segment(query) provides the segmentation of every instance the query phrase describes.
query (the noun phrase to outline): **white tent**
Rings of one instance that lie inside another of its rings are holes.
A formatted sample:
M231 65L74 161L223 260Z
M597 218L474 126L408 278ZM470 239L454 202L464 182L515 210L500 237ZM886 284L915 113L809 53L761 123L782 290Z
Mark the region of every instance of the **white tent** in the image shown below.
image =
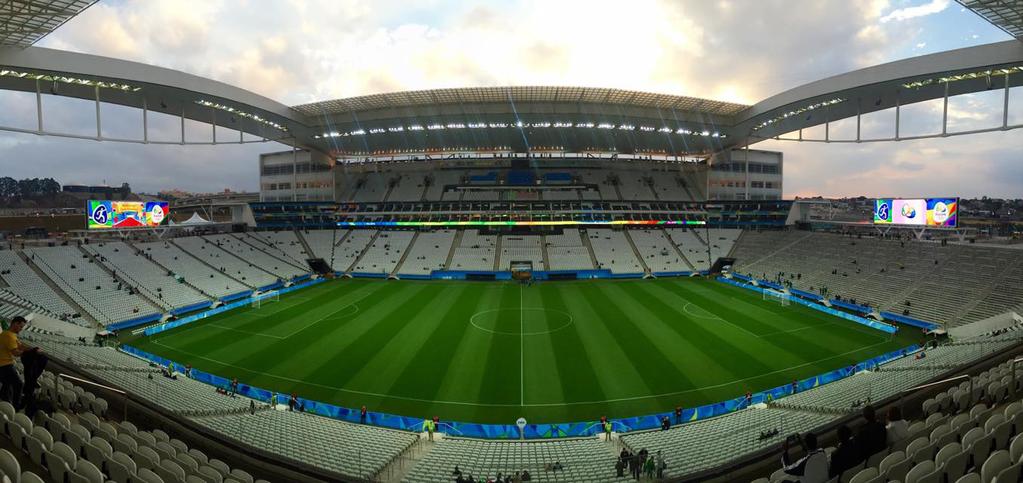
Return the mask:
M197 213L194 212L192 216L187 220L179 224L182 225L203 225L212 223L212 222L203 218Z

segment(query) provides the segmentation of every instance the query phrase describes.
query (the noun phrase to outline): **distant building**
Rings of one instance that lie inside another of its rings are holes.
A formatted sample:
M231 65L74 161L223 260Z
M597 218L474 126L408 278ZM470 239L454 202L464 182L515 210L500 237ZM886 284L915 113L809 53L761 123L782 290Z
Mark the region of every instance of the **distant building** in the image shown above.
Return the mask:
M128 183L123 183L120 187L79 185L67 184L63 185L62 189L63 193L70 195L83 200L93 199L100 200L124 200L133 199L131 188Z

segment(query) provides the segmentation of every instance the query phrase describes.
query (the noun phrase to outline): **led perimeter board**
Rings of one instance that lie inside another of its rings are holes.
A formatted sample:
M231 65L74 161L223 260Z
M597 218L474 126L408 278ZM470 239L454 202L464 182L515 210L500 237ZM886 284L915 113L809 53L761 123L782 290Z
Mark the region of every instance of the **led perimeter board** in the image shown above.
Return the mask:
M87 229L116 229L133 228L156 227L168 220L169 208L168 202L160 201L148 202L132 201L89 200L87 204Z
M884 198L875 200L873 219L873 224L953 228L957 227L958 203L958 198L937 198L915 199Z

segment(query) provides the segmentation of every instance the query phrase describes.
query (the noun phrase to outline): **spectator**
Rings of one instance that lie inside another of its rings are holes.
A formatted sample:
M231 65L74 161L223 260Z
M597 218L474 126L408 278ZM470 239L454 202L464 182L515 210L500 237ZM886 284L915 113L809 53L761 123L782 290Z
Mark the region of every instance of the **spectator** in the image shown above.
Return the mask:
M782 481L804 483L823 483L828 481L828 462L827 455L818 447L816 435L809 431L802 439L797 435L791 436L784 441L783 446L782 460L784 473L795 478L786 478ZM790 442L793 438L800 442L805 453L802 458L792 461L789 454Z
M605 420L603 424L603 427L605 435L605 441L611 441L612 426L611 422L606 420Z
M666 430L670 429L671 424L669 419L667 416L664 416L661 422L661 426L662 430Z
M298 403L297 399L297 395L296 393L292 393L288 401L288 411L294 411Z
M664 472L667 467L667 465L662 454L661 450L658 450L656 457L656 463L657 479L664 479Z
M888 412L888 422L886 427L887 433L887 441L889 446L893 445L898 442L906 439L909 435L908 429L909 423L903 419L900 408L896 406L892 406Z
M840 425L837 431L837 434L839 443L837 448L831 455L829 474L831 478L841 476L843 472L858 465L863 460L858 449L856 448L851 429L845 425Z
M527 469L522 471L521 481L531 481L531 476Z
M654 458L650 457L646 461L644 465L644 472L647 478L652 480L653 478L656 467L655 463Z
M361 425L366 423L367 413L367 409L365 405L364 404L361 408L360 413L360 421Z
M626 466L624 459L621 457L619 457L615 464L616 476L620 478L624 476L624 470Z
M876 420L876 415L874 407L868 404L862 408L862 415L866 422L859 430L856 436L856 444L861 452L861 459L866 459L878 452L884 450L887 446L887 432L884 426Z
M29 349L17 339L19 334L27 322L24 317L16 316L11 321L8 329L0 333L0 398L13 404L16 408L20 408L20 398L23 388L23 383L14 366L14 358Z
M233 378L230 384L230 396L234 398L237 393L238 387L238 382L237 378Z

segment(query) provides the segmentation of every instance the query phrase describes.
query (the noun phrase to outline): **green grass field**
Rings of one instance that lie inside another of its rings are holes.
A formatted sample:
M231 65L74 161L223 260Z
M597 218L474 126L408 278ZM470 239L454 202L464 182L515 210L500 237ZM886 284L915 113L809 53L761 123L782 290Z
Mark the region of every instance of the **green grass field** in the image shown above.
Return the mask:
M657 280L545 282L527 288L515 283L354 280L332 281L282 296L280 301L254 309L246 307L130 343L140 348L224 377L236 377L243 383L348 407L366 406L372 411L482 423L509 423L523 415L531 422L561 422L640 415L720 401L839 368L913 343L915 331L903 330L895 337L797 305L785 307L762 299L758 293L703 279L665 279Z

